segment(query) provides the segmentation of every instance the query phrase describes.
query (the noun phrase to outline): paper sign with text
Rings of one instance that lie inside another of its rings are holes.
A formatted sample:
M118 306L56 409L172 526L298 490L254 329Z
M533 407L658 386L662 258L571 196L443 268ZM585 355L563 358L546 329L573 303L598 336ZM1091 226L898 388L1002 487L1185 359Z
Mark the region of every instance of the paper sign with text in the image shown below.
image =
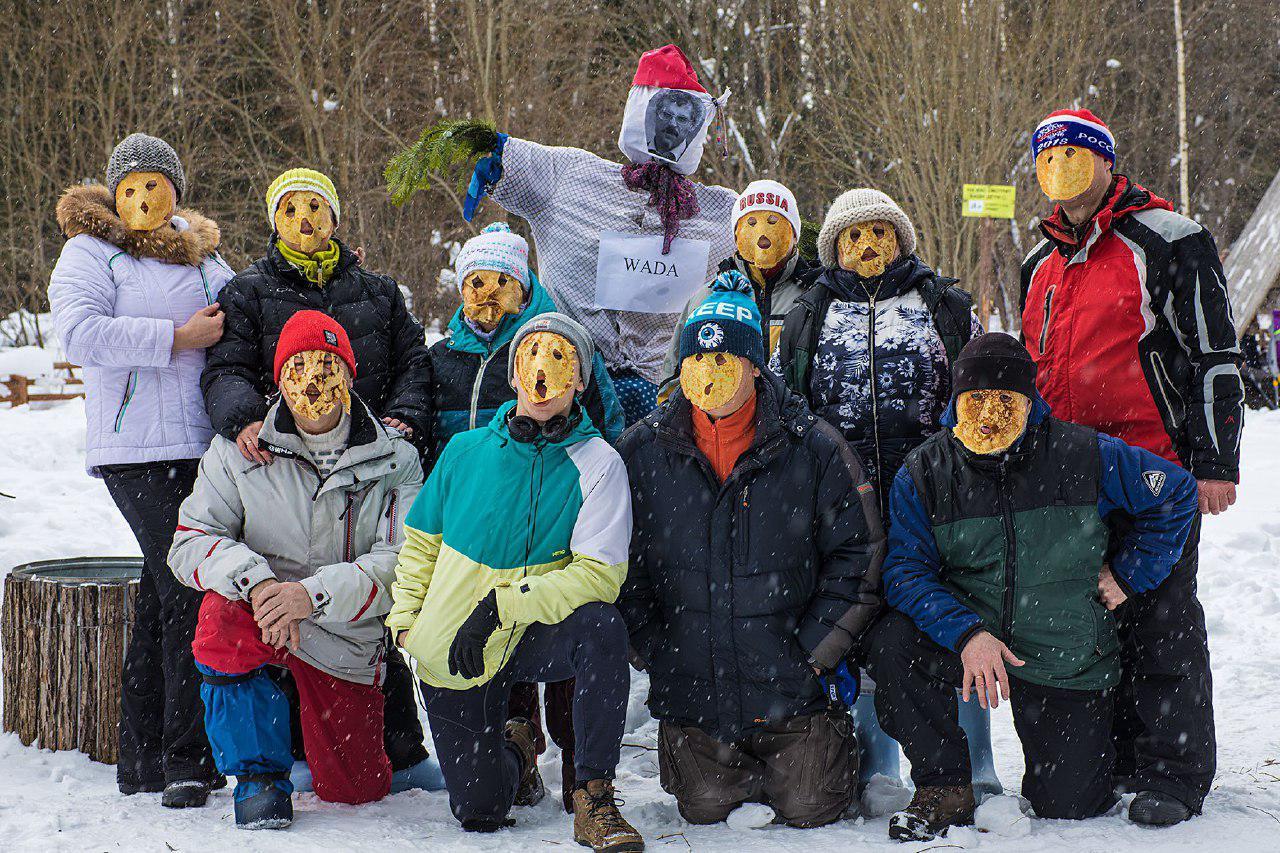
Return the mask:
M710 241L677 238L672 242L669 254L662 255L663 235L639 235L605 231L600 234L597 268L595 305L600 308L643 313L679 313L693 293L707 281Z
M969 217L1013 218L1015 214L1015 201L1016 187L1009 185L988 185L967 184L963 186L963 197L962 216Z

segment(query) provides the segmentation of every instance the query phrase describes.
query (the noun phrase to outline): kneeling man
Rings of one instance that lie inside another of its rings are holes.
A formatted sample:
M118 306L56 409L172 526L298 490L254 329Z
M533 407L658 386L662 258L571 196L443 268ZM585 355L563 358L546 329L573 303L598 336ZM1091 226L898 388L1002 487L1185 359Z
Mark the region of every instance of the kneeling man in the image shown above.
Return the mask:
M831 705L820 676L835 668L879 610L878 581L884 541L874 495L857 456L835 429L819 418L767 368L761 314L746 276L730 270L714 280L710 295L690 313L679 335L679 392L624 434L620 447L629 474L636 531L621 605L635 655L650 674L649 709L659 720L659 764L663 788L675 796L681 815L691 823L719 823L744 802L770 805L777 821L798 827L816 827L839 819L856 795L857 755L850 714Z
M501 405L487 427L458 433L449 441L405 520L406 540L397 571L388 623L400 645L416 659L432 734L455 816L468 831L493 831L511 824L508 815L522 781L536 772L536 731L528 719L504 720L512 685L576 678L572 710L575 738L574 840L597 851L640 851L644 841L617 810L612 781L619 755L629 689L624 622L613 605L626 574L631 518L626 472L616 451L602 437L578 401L592 377L594 347L586 330L565 315L550 312L530 319L512 338L507 372L518 398Z
M1111 717L1119 667L1114 609L1162 584L1181 554L1197 507L1197 488L1190 474L1175 464L1086 427L1057 420L1035 390L1036 367L1019 341L1000 332L975 337L961 352L953 372L953 400L942 422L946 426L909 455L891 487L890 545L884 568L885 596L892 608L867 637L868 668L877 683L876 708L886 731L899 741L910 761L916 792L910 806L890 818L889 837L906 841L929 840L953 825L970 824L975 807L965 735L958 723L956 690L985 708L1009 698L1026 765L1021 790L1039 818L1082 819L1100 815L1113 807ZM1106 564L1110 523L1124 532L1120 548Z
M273 361L280 395L267 414L258 440L275 458L266 465L246 459L231 440L218 436L202 460L193 493L184 501L168 562L182 583L205 592L192 649L202 675L206 728L219 771L238 778L234 797L237 826L248 829L280 828L292 822L290 702L280 684L290 679L296 688L302 738L316 793L322 800L355 804L381 799L391 788L391 769L383 744L383 696L379 688L385 669L384 617L391 604L390 590L401 542L399 515L415 498L423 480L417 452L400 431L385 426L351 390L357 367L344 327L323 312L299 311L283 326Z

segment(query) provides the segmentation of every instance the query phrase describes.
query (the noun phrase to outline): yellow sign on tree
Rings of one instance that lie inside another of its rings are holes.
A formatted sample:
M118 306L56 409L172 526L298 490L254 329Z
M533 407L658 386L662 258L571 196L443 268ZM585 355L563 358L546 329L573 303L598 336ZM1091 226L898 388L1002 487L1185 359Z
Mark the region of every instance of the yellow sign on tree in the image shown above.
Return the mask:
M994 185L964 184L963 191L962 217L1015 218L1015 198L1016 188L1011 185Z

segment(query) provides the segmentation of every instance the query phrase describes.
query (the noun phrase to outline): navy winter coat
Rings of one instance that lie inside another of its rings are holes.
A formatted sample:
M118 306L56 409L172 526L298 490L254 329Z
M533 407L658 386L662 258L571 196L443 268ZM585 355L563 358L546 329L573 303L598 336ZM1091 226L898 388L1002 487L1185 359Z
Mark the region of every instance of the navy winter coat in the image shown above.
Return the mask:
M780 378L766 371L758 381L756 437L722 485L695 442L690 404L681 392L626 431L618 447L630 476L634 525L628 573L619 601L635 654L645 662L651 679L649 710L658 719L699 728L724 741L738 740L751 728L817 710L826 702L824 688L811 667L834 668L881 606L877 590L885 543L873 493L856 455L835 429L811 413L802 398L787 391Z

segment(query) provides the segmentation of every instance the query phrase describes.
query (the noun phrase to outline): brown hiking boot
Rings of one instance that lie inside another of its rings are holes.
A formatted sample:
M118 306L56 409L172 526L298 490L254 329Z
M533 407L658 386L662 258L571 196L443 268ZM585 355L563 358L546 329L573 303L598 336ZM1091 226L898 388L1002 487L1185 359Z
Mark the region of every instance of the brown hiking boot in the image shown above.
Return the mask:
M536 729L528 719L516 717L510 720L505 724L504 733L505 739L514 746L519 754L522 771L513 806L534 806L545 797L546 790L537 765Z
M901 841L928 841L945 834L949 827L972 825L975 806L975 801L971 784L958 786L924 787L917 789L910 804L904 809L891 815L888 826L889 838Z
M644 842L641 836L623 817L617 807L618 803L611 780L599 779L590 781L573 791L574 819L574 838L577 843L591 848L598 853L637 853L644 850Z

